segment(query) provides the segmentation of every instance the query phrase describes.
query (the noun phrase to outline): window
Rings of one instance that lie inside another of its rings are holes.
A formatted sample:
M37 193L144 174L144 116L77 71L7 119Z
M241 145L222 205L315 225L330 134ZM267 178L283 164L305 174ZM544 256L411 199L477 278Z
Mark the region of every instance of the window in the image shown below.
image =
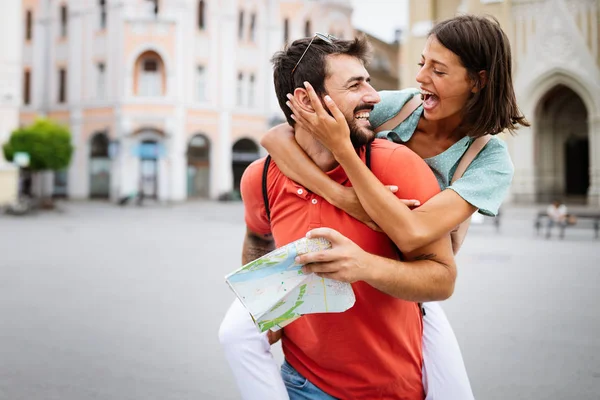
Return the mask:
M287 19L284 19L284 45L287 45L289 41L289 19L285 18Z
M67 5L62 5L60 9L60 36L62 37L67 37L68 15Z
M310 20L307 20L305 23L305 28L304 33L305 37L310 37L313 35L311 29L311 24Z
M254 107L255 103L254 99L255 93L255 78L254 74L251 74L249 78L248 95L248 101L247 103L249 107Z
M58 103L65 103L67 100L67 95L66 91L67 81L66 83L67 76L67 72L65 68L60 68L59 71L59 88L58 99Z
M99 28L102 30L106 28L107 13L106 8L106 0L99 0L100 14L99 24Z
M153 11L156 17L157 14L158 16L159 10L159 0L148 0L153 3Z
M206 70L204 66L198 66L196 72L196 91L197 89L196 97L197 101L201 102L206 100Z
M106 72L105 63L101 62L97 64L97 91L96 95L97 99L104 99L105 97L106 76Z
M201 31L205 29L205 4L204 0L200 0L198 6L198 27Z
M250 41L253 42L255 41L255 32L256 18L256 14L254 13L251 14L250 25Z
M133 81L133 93L137 96L147 96L149 97L164 96L167 91L166 70L165 65L160 55L154 51L148 50L139 55L135 62Z
M147 58L142 60L141 67L139 93L142 96L160 96L162 91L161 84L161 76L159 63L157 59L153 58Z
M29 105L30 103L31 97L31 72L27 69L24 73L23 88L23 101L24 105Z
M144 71L156 72L158 69L158 64L156 60L150 60L152 59L148 60L145 60L143 65Z
M239 106L243 105L243 74L241 71L238 75L237 84L237 105Z
M238 24L238 37L239 39L243 39L243 35L244 19L244 11L242 10L241 9L239 13Z
M32 12L33 11L29 10L26 12L25 31L25 39L27 40L31 40L32 38Z

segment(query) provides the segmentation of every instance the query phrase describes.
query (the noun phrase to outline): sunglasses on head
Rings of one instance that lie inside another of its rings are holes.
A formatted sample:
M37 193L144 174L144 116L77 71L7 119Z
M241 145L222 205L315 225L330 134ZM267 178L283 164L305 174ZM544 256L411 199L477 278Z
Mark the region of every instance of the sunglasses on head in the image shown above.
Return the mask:
M315 33L304 52L302 54L300 58L296 64L295 65L291 73L292 76L305 55L315 39L320 39L326 42L326 43L333 44L333 40L334 40L338 39L332 35L319 33Z

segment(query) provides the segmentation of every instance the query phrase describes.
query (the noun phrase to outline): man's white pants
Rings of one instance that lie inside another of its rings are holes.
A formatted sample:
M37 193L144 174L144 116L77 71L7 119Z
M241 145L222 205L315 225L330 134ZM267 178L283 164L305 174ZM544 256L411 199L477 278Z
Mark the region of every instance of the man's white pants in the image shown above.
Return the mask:
M281 399L288 399L287 391L280 374L280 368L275 361L270 351L270 347L266 334L259 333L245 307L236 299L227 312L219 331L219 338L239 389L244 400ZM423 384L427 395L426 400L470 400L474 399L458 343L451 327L439 303L438 302L424 303L426 314L423 318L424 325L423 338Z

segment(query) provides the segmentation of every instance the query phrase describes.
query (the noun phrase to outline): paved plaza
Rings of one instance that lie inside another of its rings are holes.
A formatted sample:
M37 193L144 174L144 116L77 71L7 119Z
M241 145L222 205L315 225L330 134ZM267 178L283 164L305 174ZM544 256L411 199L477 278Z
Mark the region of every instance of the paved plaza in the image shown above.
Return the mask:
M70 203L60 204L60 212L45 212L25 217L0 216L0 400L203 400L240 398L216 338L220 320L233 298L222 277L239 266L244 227L241 203L194 202L178 205L117 206L109 203ZM459 339L477 400L534 399L560 399L597 400L600 395L600 313L598 309L600 274L600 240L594 240L592 230L570 230L565 240L536 238L532 226L535 208L506 208L499 234L491 224L474 225L458 258L459 275L454 296L443 305ZM281 360L280 345L275 354Z

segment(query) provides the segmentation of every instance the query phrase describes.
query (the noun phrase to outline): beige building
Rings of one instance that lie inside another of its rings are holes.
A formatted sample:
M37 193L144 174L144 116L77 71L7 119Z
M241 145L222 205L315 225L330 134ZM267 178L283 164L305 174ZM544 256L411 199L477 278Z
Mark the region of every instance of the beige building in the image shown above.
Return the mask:
M435 22L451 17L460 12L495 15L511 40L514 65L515 88L519 105L532 125L530 129L520 129L516 137L506 137L515 167L515 176L511 191L512 200L518 202L548 201L556 197L572 201L586 202L593 206L600 206L600 57L598 43L600 32L600 0L410 0L410 21L406 39L403 43L402 56L407 62L401 73L405 86L416 85L417 62L429 31Z
M21 104L21 70L22 47L19 41L6 38L20 37L22 33L21 6L21 0L13 0L2 5L2 12L0 16L0 37L4 38L0 42L0 209L6 205L15 203L17 198L18 179L18 170L4 159L2 147L9 137L11 132L19 126L19 108Z
M350 2L343 0L299 1L269 0L22 0L23 46L21 123L31 123L36 115L45 115L69 125L72 131L75 154L69 170L55 175L55 193L75 198L103 197L115 199L140 191L150 198L178 201L194 197L217 197L238 187L241 174L247 165L260 155L259 139L272 123L283 118L273 91L270 57L288 41L321 31L348 38L353 36Z
M357 35L364 35L372 45L373 53L371 61L367 67L369 73L371 78L371 84L377 90L393 90L401 88L400 75L400 67L401 63L400 56L400 30L396 31L396 41L389 43L365 32L358 30L354 33Z

